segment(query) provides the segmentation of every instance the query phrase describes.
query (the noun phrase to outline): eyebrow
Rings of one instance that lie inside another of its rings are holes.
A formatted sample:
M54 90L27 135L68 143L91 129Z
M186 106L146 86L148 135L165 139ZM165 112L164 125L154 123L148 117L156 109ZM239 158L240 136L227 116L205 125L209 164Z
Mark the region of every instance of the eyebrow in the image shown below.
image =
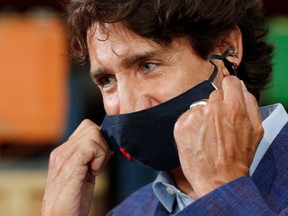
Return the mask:
M156 55L160 53L164 49L157 49L159 50L152 51L148 51L143 53L130 56L129 56L125 58L121 61L121 66L128 68L130 67L134 64L150 58L151 58Z
M157 50L149 51L134 55L129 56L125 58L121 61L120 65L126 68L128 68L137 63L147 59L151 58L156 55L164 51L162 50L164 49L159 49ZM104 74L111 74L111 73L108 68L103 67L99 67L92 71L91 72L91 77L95 79L96 79Z
M91 75L92 80L96 81L104 75L106 74L110 74L109 70L105 69L107 68L98 67L97 69L92 71L91 69L90 73L90 77Z

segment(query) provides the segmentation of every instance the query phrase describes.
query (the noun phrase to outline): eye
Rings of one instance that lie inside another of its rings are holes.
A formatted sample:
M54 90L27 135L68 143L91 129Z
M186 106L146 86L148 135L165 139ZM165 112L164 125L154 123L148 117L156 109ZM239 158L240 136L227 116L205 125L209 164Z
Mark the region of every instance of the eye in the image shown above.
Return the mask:
M143 63L142 66L142 70L145 72L150 72L156 69L157 65L154 63Z
M97 78L97 85L98 85L102 88L106 88L111 86L112 85L116 82L116 78L112 75L104 75L102 76Z

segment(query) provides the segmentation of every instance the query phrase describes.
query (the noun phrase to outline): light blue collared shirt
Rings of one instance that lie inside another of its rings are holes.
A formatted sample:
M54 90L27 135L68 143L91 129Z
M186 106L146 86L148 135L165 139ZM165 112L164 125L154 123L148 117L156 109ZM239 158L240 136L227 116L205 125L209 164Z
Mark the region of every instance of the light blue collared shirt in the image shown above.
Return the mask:
M258 165L272 142L280 131L288 121L288 115L284 108L281 104L275 104L259 108L262 118L262 123L264 130L264 135L258 147L250 168L250 176L252 176ZM158 176L154 182L152 186L155 194L163 205L172 216L176 214L194 201L191 197L183 193L177 188L175 183L172 177L166 172L160 172Z

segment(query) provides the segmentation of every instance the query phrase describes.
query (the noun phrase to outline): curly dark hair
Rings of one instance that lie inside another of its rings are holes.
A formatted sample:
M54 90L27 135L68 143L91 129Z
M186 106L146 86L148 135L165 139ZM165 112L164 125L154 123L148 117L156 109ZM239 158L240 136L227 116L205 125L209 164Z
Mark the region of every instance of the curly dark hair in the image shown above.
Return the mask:
M71 43L70 52L72 59L81 62L88 60L87 41L87 31L96 21L100 24L120 22L128 29L140 36L154 41L162 45L166 45L172 42L174 38L180 37L184 37L188 39L192 47L201 58L207 59L209 54L216 48L218 43L233 29L238 26L242 32L243 42L243 59L237 70L238 77L244 81L249 91L259 100L260 92L270 80L272 69L272 65L273 47L266 42L267 30L263 13L261 0L183 0L179 1L173 0L67 0L65 7L66 11L65 16Z

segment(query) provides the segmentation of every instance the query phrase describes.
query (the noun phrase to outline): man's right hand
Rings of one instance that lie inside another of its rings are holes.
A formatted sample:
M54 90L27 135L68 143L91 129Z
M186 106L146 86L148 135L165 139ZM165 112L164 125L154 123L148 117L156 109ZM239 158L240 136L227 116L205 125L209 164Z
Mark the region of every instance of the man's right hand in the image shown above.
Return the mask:
M51 153L50 158L47 183L43 200L41 214L43 216L61 216L84 216L88 215L91 204L95 182L95 177L98 175L113 153L109 149L105 141L100 132L100 127L89 120L84 120L80 125L65 143L58 147Z

